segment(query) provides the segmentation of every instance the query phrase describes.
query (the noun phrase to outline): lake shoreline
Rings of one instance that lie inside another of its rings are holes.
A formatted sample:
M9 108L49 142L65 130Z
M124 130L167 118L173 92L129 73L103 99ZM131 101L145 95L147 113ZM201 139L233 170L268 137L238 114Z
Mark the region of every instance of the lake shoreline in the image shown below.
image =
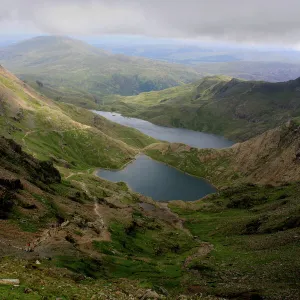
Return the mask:
M207 194L216 193L220 190L206 178L191 174L165 162L159 160L150 156L145 153L146 147L141 150L131 159L125 163L120 167L116 169L106 168L98 168L92 173L99 178L113 182L117 182L121 181L126 183L127 187L132 191L151 197L154 199L160 199L164 197L159 198L149 195L149 193L154 195L159 193L159 189L163 190L160 182L157 182L157 187L152 185L156 182L156 177L161 177L160 181L168 183L175 192L178 188L177 185L181 186L181 181L176 183L177 178L174 174L171 178L167 177L163 178L159 172L164 172L169 173L164 168L156 167L158 171L157 176L153 170L154 166L150 164L148 166L153 173L148 173L149 184L142 183L143 180L137 172L136 168L140 168L142 165L141 159L143 154L147 159L175 170L181 174L201 181L200 185L204 194L207 190ZM123 116L118 112L99 111L93 110L92 112L105 118L115 123L135 129L148 136L170 144L175 143L183 144L193 148L204 149L210 148L215 149L228 148L235 144L233 141L229 141L225 137L207 133L195 131L183 128L164 127L160 125L153 124L146 120ZM196 201L206 196L200 197L194 200L189 200L199 189L191 179L189 180L183 177L183 181L186 185L181 187L182 191L178 191L177 195L186 201ZM176 199L177 198L162 201L156 200L154 201L167 203ZM173 191L169 191L165 186L166 195L171 195ZM129 171L121 172L129 166ZM139 172L149 172L146 170L140 169ZM148 193L144 194L141 190L148 191ZM185 189L186 197L182 194ZM126 174L126 172L134 172L131 174ZM175 182L171 184L172 177ZM101 177L101 171L105 173ZM215 191L210 192L210 188ZM135 176L134 179L129 176ZM152 189L158 191L149 191Z
M236 143L229 140L223 136L220 136L215 134L197 131L192 130L184 128L166 127L152 123L146 120L130 117L124 117L119 113L113 112L92 110L93 114L99 115L107 119L112 122L135 129L141 132L146 135L158 140L171 143L181 143L192 147L201 149L208 148L218 149L230 147Z
M117 183L118 182L125 182L127 186L132 192L140 194L151 198L155 201L161 203L167 203L180 200L186 202L192 202L197 201L211 194L217 193L220 190L208 180L205 178L185 172L173 166L166 163L153 158L141 151L141 152L136 155L135 158L125 164L120 168L116 169L101 168L97 168L93 173L93 175L94 175L103 180L104 180ZM157 200L151 196L150 195L146 195L140 192L135 190L128 182L122 180L118 181L113 181L107 178L101 176L101 170L106 171L112 172L116 172L124 170L127 166L133 163L138 159L143 157L143 156L149 160L156 162L159 164L163 165L175 170L181 174L182 174L195 179L200 180L206 185L211 187L214 191L208 193L202 197L200 196L199 198L192 200L177 199L163 200Z
M135 161L137 156L141 155L142 154L148 157L153 160L168 166L175 169L180 172L193 177L206 181L218 191L219 191L219 187L216 186L210 182L207 178L198 176L184 171L174 166L168 164L164 162L158 160L148 155L142 151L140 151L134 158L123 165L119 168L118 169L104 168L96 168L93 173L94 176L100 177L103 179L102 177L97 175L97 172L102 169L102 170L115 171L119 171L125 169L126 167L127 166ZM172 199L171 201L173 201Z

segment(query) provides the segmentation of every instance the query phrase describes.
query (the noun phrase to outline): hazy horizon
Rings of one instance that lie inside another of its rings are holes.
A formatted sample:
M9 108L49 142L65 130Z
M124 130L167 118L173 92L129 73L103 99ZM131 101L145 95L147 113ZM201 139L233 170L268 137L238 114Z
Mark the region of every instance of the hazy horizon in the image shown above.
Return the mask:
M226 2L218 0L207 1L197 0L175 0L171 2L167 0L156 1L130 0L125 2L118 0L107 1L101 0L63 0L59 1L55 0L29 0L25 3L21 0L2 0L3 4L0 14L0 36L1 40L7 39L18 40L17 35L29 37L44 35L55 35L72 36L91 43L97 43L102 40L114 40L137 41L147 43L161 43L165 41L177 43L200 44L227 47L282 49L299 49L300 41L300 21L298 17L300 2L295 0L266 0L262 2L258 0L243 2L236 0L230 0Z

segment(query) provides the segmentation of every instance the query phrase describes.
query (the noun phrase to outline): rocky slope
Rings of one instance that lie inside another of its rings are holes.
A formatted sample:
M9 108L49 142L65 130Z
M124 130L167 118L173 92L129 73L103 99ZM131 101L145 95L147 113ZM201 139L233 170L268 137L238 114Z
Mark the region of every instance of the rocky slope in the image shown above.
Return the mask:
M234 183L249 182L260 184L282 184L288 182L300 181L300 165L299 161L300 141L300 125L297 120L292 120L284 125L266 132L245 142L233 145L231 148L218 150L212 149L197 149L178 144L154 144L147 147L147 154L154 158L168 163L178 168L191 174L206 178L213 182L216 186L229 186Z
M167 253L173 247L174 239L183 239L177 245L184 245L187 249L184 240L192 242L192 238L182 229L181 221L177 216L151 200L128 191L124 186L107 182L86 174L73 174L69 181L62 180L59 171L49 162L42 162L23 151L20 146L13 141L0 136L0 227L0 254L2 258L0 264L1 278L18 278L21 282L21 287L11 290L10 286L0 285L1 295L8 298L33 299L40 299L49 295L68 299L92 297L96 299L106 299L110 295L114 295L114 299L139 299L153 294L156 299L160 298L158 293L149 289L141 288L136 280L139 276L139 261L144 257L151 260L151 256L134 244L128 247L135 247L135 255L140 257L127 259L123 252L134 253L126 247L126 243L134 243L133 233L137 234L141 227L144 234L155 229L160 238L145 237L145 243L152 243L158 247L165 247L162 251ZM137 269L133 269L136 277L128 278L125 285L110 271L116 267L113 257L124 261L118 263L121 269L132 262ZM138 203L147 203L155 208L150 212L144 211ZM106 288L108 278L115 281L110 290ZM177 233L166 242L166 239L172 231ZM156 268L151 262L151 271ZM154 220L154 214L160 216ZM114 248L119 243L119 248ZM60 286L65 286L63 291Z

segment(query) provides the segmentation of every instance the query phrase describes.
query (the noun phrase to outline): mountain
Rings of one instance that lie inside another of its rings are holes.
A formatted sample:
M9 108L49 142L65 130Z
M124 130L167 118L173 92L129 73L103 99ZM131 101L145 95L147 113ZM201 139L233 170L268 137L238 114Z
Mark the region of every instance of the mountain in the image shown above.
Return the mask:
M159 143L148 146L145 152L151 157L193 175L203 177L207 179L220 189L217 193L206 197L200 200L193 202L174 201L169 203L170 209L185 220L185 226L196 236L200 236L207 251L201 249L188 264L190 269L197 270L192 282L199 289L205 285L209 279L214 282L213 287L207 285L204 290L208 291L215 290L219 296L237 299L275 299L288 298L295 299L299 298L299 291L292 292L288 287L289 283L297 287L299 280L294 278L299 274L300 261L288 258L299 252L300 230L300 205L298 196L300 175L299 151L300 139L300 124L299 119L294 119L280 127L268 131L245 142L237 144L227 149L200 149L192 148L182 144ZM275 286L279 283L285 288L280 292Z
M177 85L193 81L200 77L196 70L180 65L155 61L144 58L129 57L122 55L116 55L99 49L79 41L67 37L51 36L42 36L9 46L0 50L0 62L7 68L14 72L21 78L30 82L40 82L45 86L49 88L54 88L67 94L72 92L85 93L94 98L93 102L97 101L99 95L108 94L133 95L145 91L158 90Z
M152 140L135 130L114 125L114 124L96 116L92 113L83 109L73 107L62 104L60 105L47 98L38 94L34 90L1 67L0 70L0 89L1 101L0 111L1 115L0 124L1 124L0 133L7 137L12 137L26 148L28 152L41 159L52 159L62 165L67 161L71 163L72 168L79 169L87 169L93 166L118 168L136 155L139 147L150 144ZM109 156L106 152L108 149L115 155Z
M155 92L151 92L129 97L115 97L107 98L102 109L109 110L116 110L128 115L148 120L158 125L180 127L219 134L238 141L246 140L276 126L282 124L292 118L300 115L300 78L286 82L274 83L255 81L248 81L222 76L213 76L204 78L195 83Z
M281 127L228 149L196 149L180 144L163 143L146 136L135 130L115 124L82 108L56 102L39 94L29 86L4 69L0 68L0 240L1 269L0 292L3 299L39 299L52 298L77 299L207 299L299 299L299 238L300 234L299 197L299 172L299 121L296 119ZM124 182L114 183L95 176L94 171L98 168L119 168L128 163L141 151L156 159L167 163L191 174L205 177L221 189L216 193L194 202L172 201L168 203L161 203L131 191ZM20 279L20 286L4 285L5 279Z
M290 50L246 49L231 48L214 45L215 46L201 45L184 45L176 43L165 42L160 44L155 41L145 41L143 44L133 40L129 43L113 41L103 39L103 41L95 46L102 49L118 54L143 57L169 62L185 64L193 68L205 76L220 75L220 74L248 80L262 80L272 82L276 82L292 80L300 76L300 58L299 51L295 50Z

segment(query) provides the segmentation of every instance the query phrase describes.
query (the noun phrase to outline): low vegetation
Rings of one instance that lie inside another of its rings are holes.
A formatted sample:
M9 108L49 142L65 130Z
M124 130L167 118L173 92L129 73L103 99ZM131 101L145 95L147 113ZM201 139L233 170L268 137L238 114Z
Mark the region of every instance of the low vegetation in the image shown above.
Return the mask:
M115 124L82 108L55 102L37 93L26 84L2 68L0 72L0 132L2 136L0 140L0 256L0 278L20 278L21 285L17 287L0 286L1 297L5 299L142 299L153 298L168 299L184 298L193 299L299 299L300 262L298 257L300 236L299 179L299 120L293 120L285 125L229 149L217 150L192 148L185 145L161 143L132 129ZM133 192L123 183L113 183L94 176L93 172L99 167L118 168L128 162L140 151L189 173L208 178L216 185L223 188L217 193L195 202L174 201L167 203L159 203ZM140 205L145 203L154 209L148 210Z
M299 291L299 261L297 253L300 245L300 214L298 196L300 184L296 183L277 187L269 186L243 185L233 188L226 189L219 193L196 202L186 203L175 201L169 204L170 208L185 220L185 225L191 232L205 243L213 246L212 250L206 255L201 255L201 251L195 254L188 262L187 267L193 274L190 284L196 290L206 293L237 299L296 299L300 296Z
M138 96L107 98L99 109L108 110L117 110L128 116L132 116L148 120L153 123L165 126L179 127L218 134L236 141L243 141L276 127L299 115L300 111L299 79L278 83L273 83L254 81L245 81L224 76L212 76L203 79L193 84L186 85L157 92L143 93Z
M226 187L247 182L276 185L294 181L300 180L299 159L299 148L300 138L299 133L300 129L299 124L299 120L296 118L277 128L268 131L243 143L238 143L229 148L221 149L199 149L180 144L156 143L145 148L144 152L151 157L159 161L164 162L192 175L205 178L212 182L216 187Z

